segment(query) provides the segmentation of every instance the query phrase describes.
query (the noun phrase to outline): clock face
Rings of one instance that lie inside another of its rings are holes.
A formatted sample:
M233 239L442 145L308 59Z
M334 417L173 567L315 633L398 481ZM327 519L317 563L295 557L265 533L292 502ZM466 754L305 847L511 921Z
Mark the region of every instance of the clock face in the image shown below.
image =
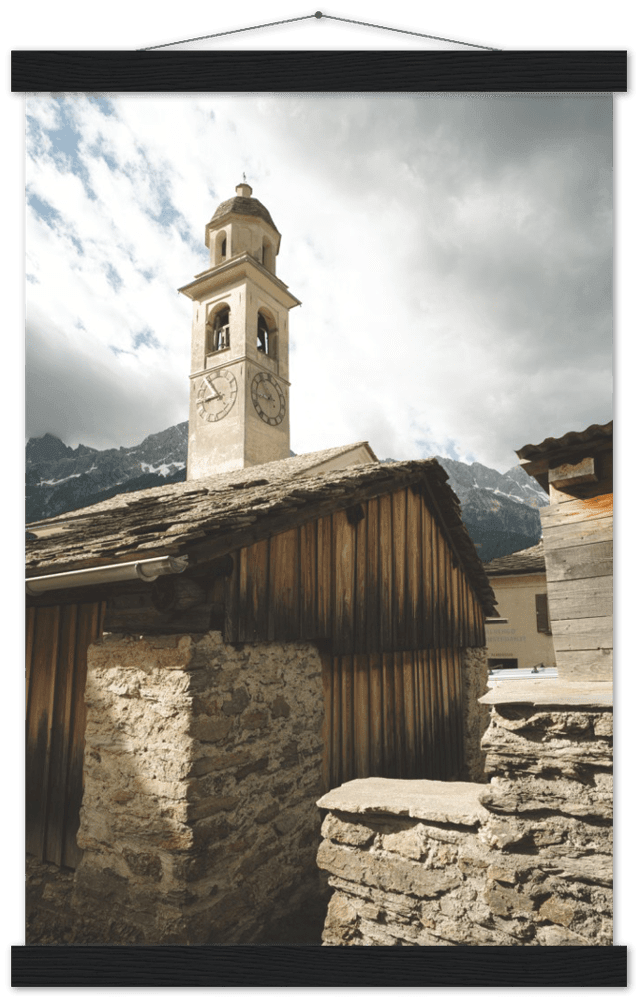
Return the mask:
M214 422L223 419L233 406L237 395L237 384L233 373L227 370L223 370L204 376L201 382L197 394L197 410L201 418L209 422Z
M269 373L258 373L253 380L251 390L252 401L259 416L266 423L272 425L280 424L284 418L286 411L286 403L284 394L276 379Z

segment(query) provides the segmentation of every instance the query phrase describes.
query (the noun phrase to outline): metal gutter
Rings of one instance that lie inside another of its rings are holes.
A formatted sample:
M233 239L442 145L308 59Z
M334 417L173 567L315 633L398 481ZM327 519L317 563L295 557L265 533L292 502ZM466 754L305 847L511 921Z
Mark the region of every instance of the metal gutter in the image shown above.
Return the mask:
M25 582L27 596L34 596L47 591L89 586L138 579L151 582L161 576L182 573L189 566L189 556L166 556L74 571L29 578Z

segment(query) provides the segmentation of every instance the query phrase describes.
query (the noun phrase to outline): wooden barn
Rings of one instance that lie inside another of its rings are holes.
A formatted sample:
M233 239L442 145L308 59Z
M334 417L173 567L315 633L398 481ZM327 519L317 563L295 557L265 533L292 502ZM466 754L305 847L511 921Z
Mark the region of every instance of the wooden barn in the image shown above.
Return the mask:
M211 477L125 495L28 527L27 632L27 851L39 859L75 868L100 839L86 831L101 808L112 819L122 809L125 829L128 791L120 770L115 785L105 785L115 732L127 732L126 752L137 760L130 781L150 787L157 779L157 762L147 765L144 753L152 736L137 737L130 710L157 700L166 719L176 715L166 691L161 697L144 691L167 649L218 641L205 710L201 690L193 688L193 656L175 703L184 708L190 753L202 756L181 770L209 783L206 802L231 802L229 791L214 799L208 754L221 750L214 775L233 762L233 788L256 768L256 809L236 823L259 823L278 807L280 820L293 801L281 790L283 767L310 767L308 806L320 792L355 777L476 779L483 719L477 701L486 681L484 618L494 614L495 599L444 472L436 460L365 464L319 474L308 455ZM228 695L215 695L227 668L220 650L232 661L275 650L278 689L261 689L260 667L234 667ZM118 847L111 867L132 856L151 856L141 827L134 847ZM317 658L319 667L303 677L298 666L287 668L289 648ZM177 735L172 747L156 732L157 745L170 770L181 751ZM147 659L136 664L136 702L132 695L130 652L144 648ZM201 812L190 812L192 791L186 790L186 830L203 823ZM312 713L321 727L307 746L300 735ZM84 831L76 838L84 786ZM153 933L143 940L183 940ZM304 783L297 777L297 803ZM169 849L161 864L173 863ZM227 824L236 831L233 810ZM263 742L271 725L272 743Z
M549 492L550 506L540 510L542 524L550 619L559 677L576 680L608 680L612 678L613 522L613 422L603 425L592 425L582 432L569 432L558 438L549 438L537 445L526 445L517 451L522 467Z

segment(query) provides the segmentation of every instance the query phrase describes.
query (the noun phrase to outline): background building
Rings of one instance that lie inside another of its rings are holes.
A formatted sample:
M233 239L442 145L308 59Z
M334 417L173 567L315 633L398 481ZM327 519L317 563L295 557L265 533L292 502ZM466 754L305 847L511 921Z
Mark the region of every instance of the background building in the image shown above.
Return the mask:
M555 666L555 655L549 620L544 553L541 541L537 545L491 561L484 565L498 602L498 615L507 622L491 625L487 632L488 665L490 669L503 668L530 668L536 666Z

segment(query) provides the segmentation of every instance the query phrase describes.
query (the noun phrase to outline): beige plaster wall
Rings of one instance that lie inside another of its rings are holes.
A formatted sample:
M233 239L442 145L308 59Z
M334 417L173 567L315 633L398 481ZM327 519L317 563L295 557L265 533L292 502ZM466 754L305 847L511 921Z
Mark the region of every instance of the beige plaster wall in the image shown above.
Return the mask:
M535 595L548 592L544 574L532 574L525 576L491 576L490 581L498 601L497 609L499 616L509 619L507 625L490 625L486 628L487 654L490 659L504 658L517 659L519 668L527 668L542 663L546 666L555 666L556 661L552 636L537 632Z

